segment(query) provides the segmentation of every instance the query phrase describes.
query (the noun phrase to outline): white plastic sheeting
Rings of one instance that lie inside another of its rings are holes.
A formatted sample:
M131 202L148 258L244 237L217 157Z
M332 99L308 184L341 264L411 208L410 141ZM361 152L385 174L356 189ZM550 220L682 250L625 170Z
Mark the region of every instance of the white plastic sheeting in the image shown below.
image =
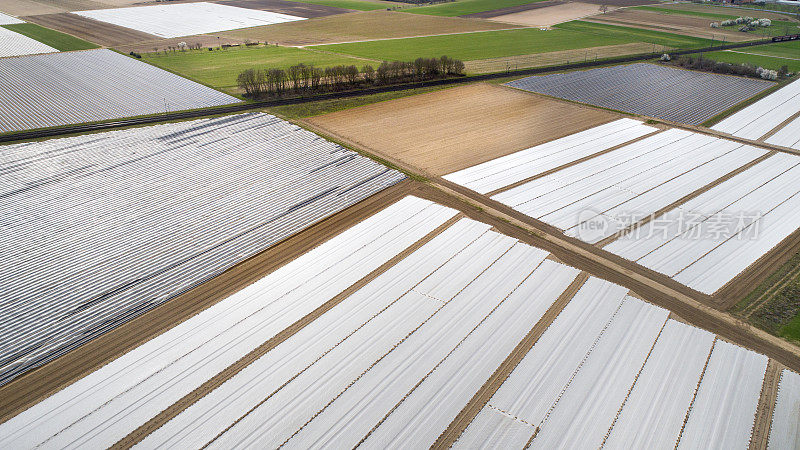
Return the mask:
M594 449L599 446L667 318L668 312L637 299L625 296L626 289L592 277L516 368L457 442L457 447L466 448L522 448L528 443L537 427L540 432L530 443L533 448L551 448L577 446ZM527 426L528 432L524 433L522 425ZM492 422L496 428L487 427Z
M625 237L605 246L606 250L660 272L702 292L713 293L782 241L800 226L800 188L795 181L800 175L800 157L786 154L777 154L702 194L647 224L629 237ZM693 218L692 222L676 220L680 209Z
M429 448L520 341L577 275L578 270L550 261L545 261L478 328L471 334L418 386L407 396L369 436L363 443L369 448Z
M564 392L548 413L530 447L545 449L576 447L589 448L599 448L617 413L667 319L669 312L632 297L627 298L617 314Z
M7 25L25 23L25 22L17 18L0 12L0 25Z
M0 57L18 56L25 55L58 52L58 50L31 38L2 27L0 27Z
M212 448L229 448L233 446L273 447L275 442L304 448L335 444L344 447L355 445L400 401L474 333L488 321L505 299L546 257L546 252L517 243L514 239L488 232L488 237L503 242L506 249L487 258L483 253L470 264L451 264L447 271L436 273L410 291L440 305L438 309L411 333L388 347L386 353L360 369L346 363L334 364L338 372L347 372L351 375L336 383L344 383L339 390L303 390L305 396L313 401L291 409L291 417L275 417L275 411L262 410L260 419L253 414L236 424L212 444ZM381 332L373 329L367 340L373 342ZM274 429L266 428L265 424L271 424ZM317 376L318 384L325 384ZM332 382L338 377L327 377ZM358 353L348 350L347 355Z
M44 448L106 448L288 326L305 316L436 228L454 215L456 211L413 197L407 197L328 241L255 283L142 345L0 425L0 445L4 448L30 448L36 446Z
M698 449L696 448L727 450L748 449L768 360L766 356L717 339L690 411L679 444L679 448Z
M166 38L170 38L208 33L301 20L306 18L284 14L212 3L199 2L195 3L172 4L83 11L76 11L74 14Z
M403 179L403 175L268 114L245 114L7 146L0 153L0 226L4 230L0 239L0 282L4 287L0 292L0 374L4 380L62 353L176 296L302 229Z
M800 448L800 375L785 368L782 372L770 431L768 446L769 450L794 449Z
M709 136L673 129L644 139L637 142L537 179L496 195L493 198L523 213L566 231L571 235L592 243L607 237L765 154L764 150ZM602 229L585 230L587 225L598 222L608 225Z
M760 138L800 111L800 80L793 82L723 120L711 128L713 129L741 137L755 140Z
M0 59L0 128L0 132L15 131L143 115L237 103L238 99L135 59L106 49L56 53Z
M483 194L493 191L569 163L656 131L656 128L643 125L640 121L625 118L596 127L474 166L445 176L446 180L462 185Z
M494 235L486 235L489 226L462 219L321 317L262 357L149 436L140 444L141 448L202 446L211 441L233 424L239 423L238 434L260 429L270 431L260 437L263 443L268 438L271 445L278 445L300 427L314 411L320 409L398 341L416 328L443 304L416 291L421 280L431 278L443 281L467 261L476 260L483 254L489 259L497 257L509 248L509 242Z
M613 449L620 448L675 448L685 418L701 377L714 341L714 335L706 331L671 320L668 320L621 410L605 443L605 447Z
M766 140L767 143L774 144L797 149L800 149L800 116L786 125ZM800 101L800 97L799 96L797 101Z

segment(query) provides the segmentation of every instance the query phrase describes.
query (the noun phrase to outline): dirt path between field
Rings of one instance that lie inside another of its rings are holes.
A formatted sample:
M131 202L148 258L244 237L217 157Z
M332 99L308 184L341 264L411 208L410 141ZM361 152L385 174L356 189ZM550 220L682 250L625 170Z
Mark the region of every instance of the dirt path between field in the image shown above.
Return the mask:
M565 291L561 294L529 332L517 345L490 377L473 396L432 446L435 449L447 449L451 447L467 427L471 423L513 371L532 348L587 280L590 275L586 272L581 272Z
M770 358L768 363L762 387L758 404L752 432L749 450L766 450L768 442L774 409L776 404L778 388L781 372L783 368L780 364Z

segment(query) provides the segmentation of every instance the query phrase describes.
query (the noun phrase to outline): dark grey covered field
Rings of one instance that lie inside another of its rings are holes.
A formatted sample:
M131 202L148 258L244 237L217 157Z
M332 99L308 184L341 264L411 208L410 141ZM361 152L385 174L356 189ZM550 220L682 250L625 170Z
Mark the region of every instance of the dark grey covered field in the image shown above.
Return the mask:
M683 123L698 125L719 113L747 99L772 86L771 82L747 78L691 71L645 63L634 64L541 76L533 76L509 82L509 86L525 90L602 107Z
M0 384L53 358L153 308L322 219L344 209L405 178L399 173L268 114L245 114L5 146L0 153L0 255L0 336Z

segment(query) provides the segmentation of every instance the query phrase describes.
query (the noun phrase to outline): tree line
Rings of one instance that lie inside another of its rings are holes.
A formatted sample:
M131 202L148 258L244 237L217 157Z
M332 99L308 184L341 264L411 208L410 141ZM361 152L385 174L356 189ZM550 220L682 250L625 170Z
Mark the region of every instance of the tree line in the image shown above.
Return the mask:
M394 61L381 63L376 69L370 65L363 66L360 70L354 65L341 65L322 68L300 63L285 69L246 69L237 76L237 84L247 97L256 98L282 96L288 94L304 95L325 92L333 92L368 86L394 84L415 81L423 81L464 75L464 62L445 56L438 58L418 58L411 62Z

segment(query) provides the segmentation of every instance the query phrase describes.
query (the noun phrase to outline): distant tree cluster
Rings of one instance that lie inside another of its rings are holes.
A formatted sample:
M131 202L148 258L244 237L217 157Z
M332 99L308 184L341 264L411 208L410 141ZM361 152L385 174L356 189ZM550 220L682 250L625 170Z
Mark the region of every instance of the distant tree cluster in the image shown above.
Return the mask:
M789 76L788 66L782 66L779 71L770 70L746 64L733 64L724 62L720 62L706 58L701 55L699 57L687 56L681 56L672 60L672 63L684 68L709 72L727 74L772 80ZM662 57L662 61L669 61L669 60Z
M370 65L365 65L360 69L353 65L342 65L320 68L311 65L301 64L292 66L287 69L248 69L241 72L237 78L238 87L249 97L255 98L283 96L288 94L307 95L316 93L341 91L366 86L394 84L415 81L423 81L464 75L464 62L445 56L438 58L419 58L412 62L382 62L377 69Z

